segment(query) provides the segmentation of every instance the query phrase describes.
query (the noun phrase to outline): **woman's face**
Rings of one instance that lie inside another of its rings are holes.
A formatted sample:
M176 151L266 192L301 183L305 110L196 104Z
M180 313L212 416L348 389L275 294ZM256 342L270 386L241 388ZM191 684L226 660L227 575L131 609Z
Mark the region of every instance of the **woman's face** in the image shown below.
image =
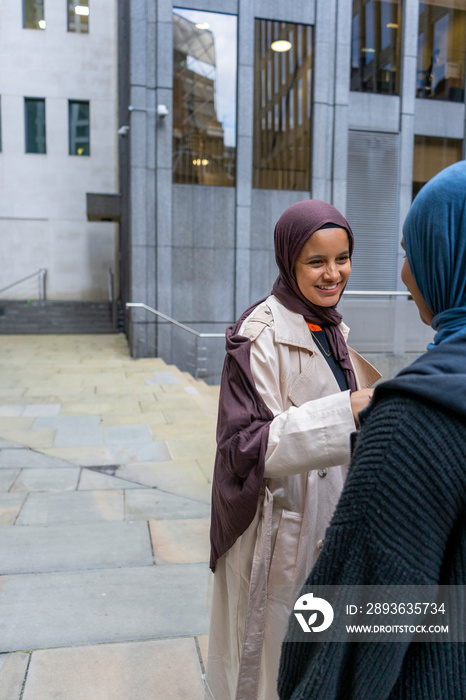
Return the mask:
M414 279L407 256L406 255L401 272L401 279L410 293L418 308L420 317L425 324L430 326L434 316L430 309L423 298ZM405 249L403 239L401 243L403 249Z
M302 249L294 269L296 279L299 289L305 298L312 303L319 306L328 307L336 305L351 273L351 266L348 235L346 230L337 227L318 230L309 238Z

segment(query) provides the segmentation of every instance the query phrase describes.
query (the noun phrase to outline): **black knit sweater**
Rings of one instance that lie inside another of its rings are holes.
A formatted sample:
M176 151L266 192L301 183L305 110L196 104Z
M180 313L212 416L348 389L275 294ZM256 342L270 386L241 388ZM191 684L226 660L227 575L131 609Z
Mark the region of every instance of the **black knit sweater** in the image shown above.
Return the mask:
M327 531L323 550L305 586L325 585L466 585L466 422L444 410L401 395L391 395L379 401L368 416L357 442L348 479L330 527ZM466 700L466 647L460 643L295 643L284 641L278 686L281 700ZM290 634L297 621L290 619Z

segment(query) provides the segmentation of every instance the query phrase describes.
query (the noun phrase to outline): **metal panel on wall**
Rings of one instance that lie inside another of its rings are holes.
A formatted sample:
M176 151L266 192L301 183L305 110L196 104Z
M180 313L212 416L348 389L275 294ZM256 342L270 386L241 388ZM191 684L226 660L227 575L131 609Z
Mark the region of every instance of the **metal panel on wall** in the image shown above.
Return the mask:
M397 289L397 256L399 241L398 221L399 163L399 134L350 130L349 134L347 184L347 218L352 228L355 238L352 273L347 289L371 290L376 291L393 290Z

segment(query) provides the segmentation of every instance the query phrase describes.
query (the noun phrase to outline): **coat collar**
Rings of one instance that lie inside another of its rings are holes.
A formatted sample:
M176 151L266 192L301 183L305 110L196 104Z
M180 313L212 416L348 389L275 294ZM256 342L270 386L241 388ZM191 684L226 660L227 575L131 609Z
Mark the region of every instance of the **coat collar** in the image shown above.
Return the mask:
M305 320L302 315L289 310L275 297L272 295L267 298L265 303L271 309L274 321L276 342L296 346L311 351L315 351L315 346ZM342 322L339 326L346 343L349 333L349 327Z

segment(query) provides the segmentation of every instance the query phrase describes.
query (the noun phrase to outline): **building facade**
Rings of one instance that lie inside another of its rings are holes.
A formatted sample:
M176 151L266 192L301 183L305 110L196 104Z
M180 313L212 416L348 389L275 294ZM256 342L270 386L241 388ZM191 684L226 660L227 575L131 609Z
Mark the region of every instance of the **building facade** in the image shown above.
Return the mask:
M0 121L1 125L0 164L0 246L2 265L0 284L2 288L42 268L47 268L47 298L58 300L108 300L109 268L115 270L118 264L118 226L112 221L89 221L87 216L86 193L114 193L118 191L117 147L117 5L113 0L102 3L85 0L22 0L22 2L3 2L0 12ZM35 298L31 282L6 291L2 298Z
M394 294L405 289L400 281L402 224L414 195L427 180L445 166L465 157L466 6L463 0L296 0L292 3L271 0L119 0L119 96L122 288L123 301L144 303L201 332L220 332L254 301L268 294L277 273L273 251L273 228L284 208L304 198L322 199L335 205L349 220L356 238L352 279L340 307L351 328L351 345L365 353L384 356L385 375L422 352L434 333L421 325L413 300ZM206 344L210 381L217 378L224 344L213 339L193 341L181 330L139 308L130 311L127 328L134 356L156 354L191 370L189 354Z

